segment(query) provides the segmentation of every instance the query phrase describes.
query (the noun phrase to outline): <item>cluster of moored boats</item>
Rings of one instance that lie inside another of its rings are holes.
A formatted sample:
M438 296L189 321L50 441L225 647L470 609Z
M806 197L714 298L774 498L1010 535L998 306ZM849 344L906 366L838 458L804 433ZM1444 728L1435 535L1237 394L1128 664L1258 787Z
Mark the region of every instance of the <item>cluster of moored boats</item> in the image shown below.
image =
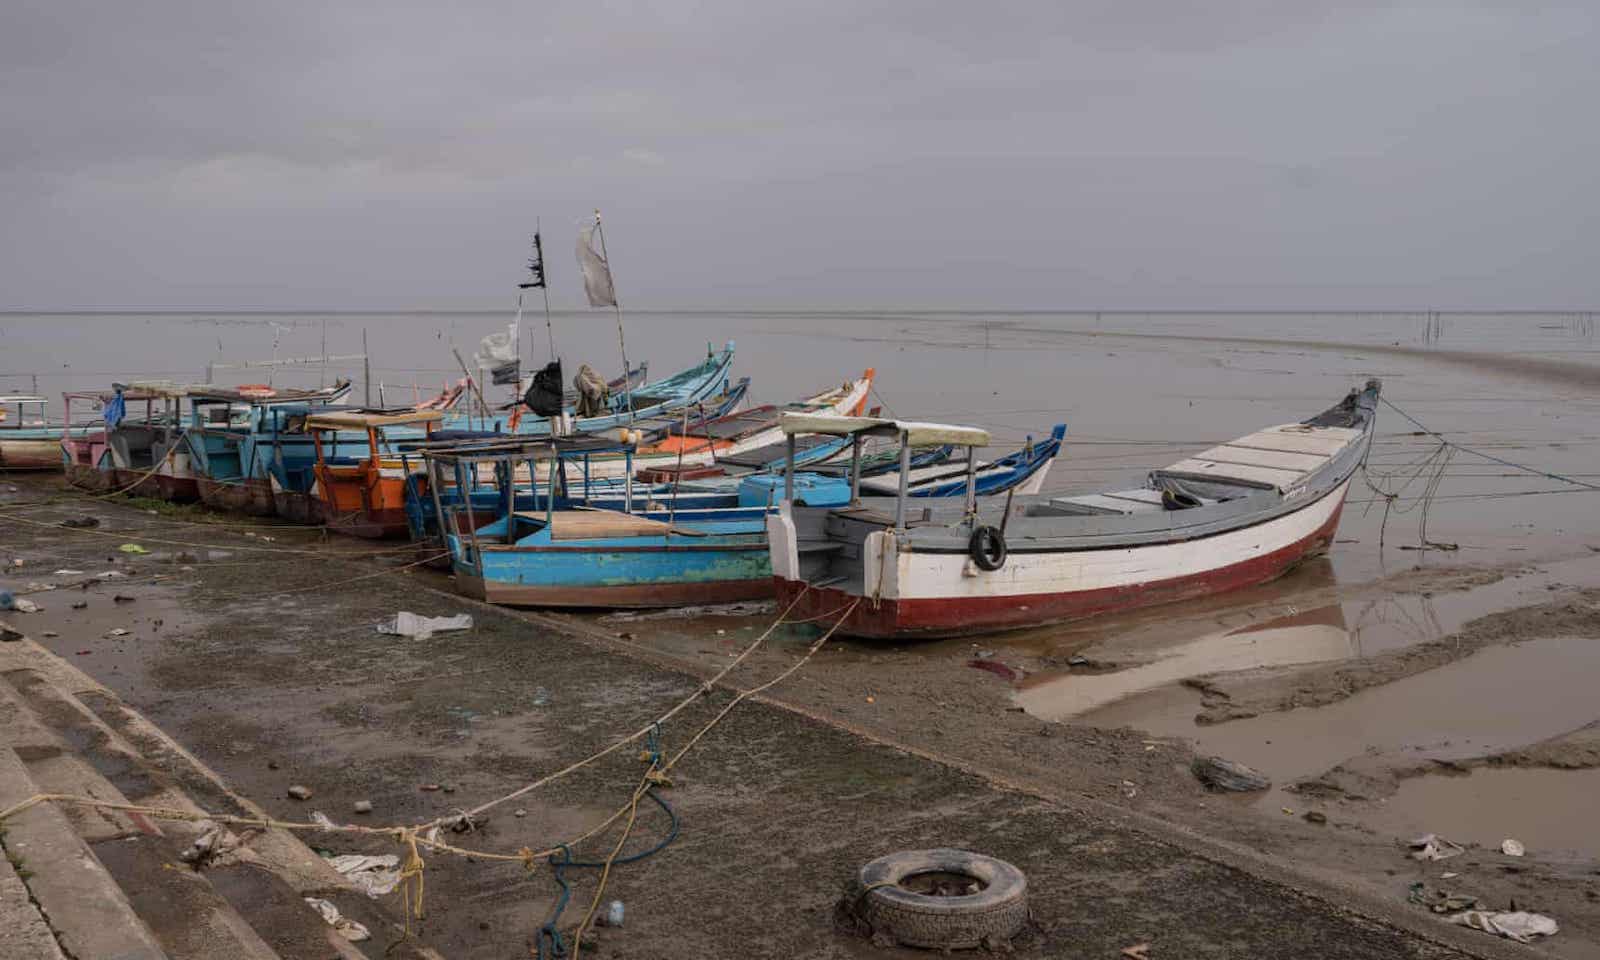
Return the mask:
M732 378L733 343L683 371L653 383L643 367L612 383L602 402L543 417L516 400L496 412L468 382L411 407L374 409L349 403L351 383L304 390L137 381L65 396L65 420L45 424L41 396L0 396L0 470L63 468L70 484L97 493L117 492L289 520L366 538L409 538L451 567L461 591L497 604L592 608L666 607L772 597L797 618L844 617L843 632L868 636L949 635L1019 627L1192 596L1268 580L1330 544L1347 487L1371 435L1379 386L1374 380L1316 418L1261 430L1154 471L1138 489L1057 497L1039 492L1066 434L1061 424L1000 458L979 460L992 438L983 429L866 416L874 370L784 405L745 405L749 382Z

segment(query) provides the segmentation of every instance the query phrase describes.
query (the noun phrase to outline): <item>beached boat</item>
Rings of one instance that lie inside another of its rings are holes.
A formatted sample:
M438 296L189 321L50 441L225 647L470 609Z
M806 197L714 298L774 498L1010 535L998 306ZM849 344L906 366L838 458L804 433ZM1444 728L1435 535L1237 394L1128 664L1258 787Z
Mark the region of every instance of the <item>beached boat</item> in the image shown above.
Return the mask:
M198 483L192 471L188 448L183 439L184 424L182 404L191 387L170 382L142 381L118 386L123 405L115 423L106 427L106 445L113 488L131 495L159 498L180 504L199 500Z
M1271 580L1331 544L1351 478L1360 464L1374 427L1380 382L1373 380L1335 406L1309 420L1266 428L1152 472L1145 487L1094 495L1028 498L1000 511L978 507L969 492L966 510L949 514L926 508L913 517L912 498L900 494L891 510L866 505L835 509L796 506L791 495L768 523L772 565L780 603L802 618L850 608L841 630L868 637L949 636L1018 628L1217 593ZM789 417L787 433L893 437L904 446L948 441L972 447L988 444L985 430L884 420Z
M425 485L419 480L411 481L404 466L389 463L393 458L392 444L384 431L400 429L428 434L445 416L439 411L363 411L327 410L307 415L303 427L311 437L315 451L313 495L320 502L320 520L329 530L367 538L404 537L409 530L405 505L408 486L414 486L419 494L426 495ZM360 436L360 440L351 444L349 437Z
M297 495L307 511L311 510L308 496L315 453L310 437L304 433L303 420L313 410L338 402L350 393L350 381L341 381L333 386L314 390L193 388L189 394L190 410L184 432L201 501L213 508L263 517L277 514L274 485L276 479L281 492Z
M54 469L61 463L60 445L63 435L63 424L50 424L45 417L47 402L46 398L34 395L0 396L0 472L45 470Z
M566 412L573 417L571 431L585 433L596 433L620 427L629 427L637 420L649 420L674 414L708 401L728 385L729 373L735 354L735 344L730 340L721 351L709 349L703 361L671 376L636 388L613 393L608 402L609 412L599 416L576 418L574 409L569 406ZM510 417L509 413L499 427L504 432L536 437L550 435L550 419L523 415L514 430L509 426ZM491 425L481 423L482 416L465 407L450 414L442 425L446 429L492 429Z
M588 508L581 505L582 481L561 482L568 464L579 465L584 457L630 455L632 446L597 436L538 440L522 439L424 452L428 490L434 494L435 515L441 518L457 588L468 596L512 606L626 608L724 602L768 596L773 590L763 525L766 510L699 511L695 517ZM478 512L481 499L475 495L447 505L436 494L445 488L476 489L481 477L493 477L500 493L487 515ZM547 476L546 482L519 497L514 476Z
M778 421L783 411L842 415L859 411L870 391L874 371L868 369L862 377L782 406L766 406L753 413L730 414L698 421L690 418L688 433L696 445L693 453L682 453L674 446L619 444L608 450L592 449L573 468L581 470L587 497L616 509L636 491L642 496L671 489L672 478L680 475L728 477L781 468L787 463L787 451ZM407 502L415 540L432 539L436 530L432 499L413 492ZM845 443L816 436L796 449L794 462L801 467L819 463L841 452ZM446 503L460 499L458 489L452 483L439 492ZM420 457L397 464L408 473L417 473ZM486 489L473 495L491 501L498 494ZM517 480L526 485L531 481L523 464ZM715 444L700 442L706 437L718 438ZM677 440L684 434L680 416Z

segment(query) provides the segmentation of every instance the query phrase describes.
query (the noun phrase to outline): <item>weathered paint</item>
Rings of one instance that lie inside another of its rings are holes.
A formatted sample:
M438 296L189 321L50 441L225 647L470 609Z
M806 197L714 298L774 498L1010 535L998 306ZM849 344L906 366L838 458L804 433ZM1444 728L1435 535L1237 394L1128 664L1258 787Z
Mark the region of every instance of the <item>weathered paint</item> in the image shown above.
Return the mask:
M840 630L864 637L951 636L1030 626L1182 600L1250 586L1276 578L1306 558L1324 552L1334 536L1349 481L1297 512L1250 527L1188 541L1124 548L1011 555L999 571L978 571L963 555L897 552L890 532L870 533L862 550L867 583L860 602ZM793 616L823 616L846 605L855 597L841 589L811 586L793 578L774 575L780 606L794 603ZM774 543L793 556L792 527L776 521L769 526ZM884 571L880 582L874 568Z
M200 477L197 482L201 501L215 509L244 513L253 516L273 516L277 512L271 488L267 481L253 478L238 482L217 481L208 477Z
M28 471L54 469L60 462L60 436L28 438L24 437L6 436L4 432L0 432L0 471Z

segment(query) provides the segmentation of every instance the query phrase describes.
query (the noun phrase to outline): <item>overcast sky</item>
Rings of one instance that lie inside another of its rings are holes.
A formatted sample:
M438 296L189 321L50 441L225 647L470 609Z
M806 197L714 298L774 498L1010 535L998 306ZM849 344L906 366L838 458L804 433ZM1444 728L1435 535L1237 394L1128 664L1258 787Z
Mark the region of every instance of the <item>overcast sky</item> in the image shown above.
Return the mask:
M1091 0L994 3L849 0L612 3L438 2L4 0L0 16L0 308L496 308L512 298L536 215L543 218L554 302L577 304L576 221L600 206L623 306L949 308L1600 307L1599 4Z

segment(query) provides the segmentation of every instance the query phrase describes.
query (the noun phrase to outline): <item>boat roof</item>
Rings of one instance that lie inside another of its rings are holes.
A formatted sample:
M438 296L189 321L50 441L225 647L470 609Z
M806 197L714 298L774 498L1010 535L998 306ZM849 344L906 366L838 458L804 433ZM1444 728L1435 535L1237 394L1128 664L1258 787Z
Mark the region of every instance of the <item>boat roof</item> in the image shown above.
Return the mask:
M402 410L398 411L350 410L314 413L306 419L306 427L312 429L363 429L395 425L407 425L443 421L444 413L438 410Z
M596 453L625 453L635 450L637 445L598 435L579 434L561 438L508 436L501 440L459 440L409 445L409 449L434 459L453 461L481 461L515 459L545 460L580 456Z
M44 404L48 402L46 398L38 395L0 395L0 403L13 404Z
M881 436L904 437L905 442L911 445L934 445L951 444L973 447L989 446L990 440L988 431L976 427L865 417L850 417L821 414L784 412L780 421L783 432L790 435L804 433L844 436Z

